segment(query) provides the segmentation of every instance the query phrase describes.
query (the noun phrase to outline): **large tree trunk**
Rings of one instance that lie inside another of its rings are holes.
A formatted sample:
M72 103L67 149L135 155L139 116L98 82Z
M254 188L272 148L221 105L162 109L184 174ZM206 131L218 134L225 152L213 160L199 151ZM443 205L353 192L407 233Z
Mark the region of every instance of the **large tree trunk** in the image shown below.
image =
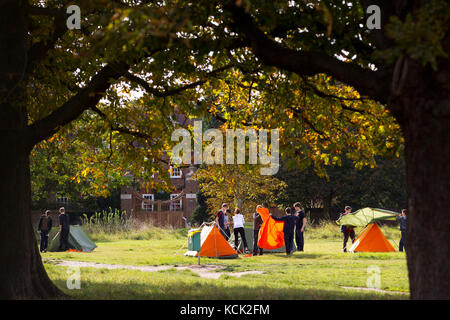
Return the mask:
M44 269L38 249L34 230L32 230L31 215L31 197L29 159L30 148L25 132L26 118L23 111L13 106L3 103L0 110L0 126L2 130L0 137L0 149L3 153L0 165L0 176L2 180L0 184L0 206L1 210L0 237L1 248L0 253L0 299L33 299L62 297L61 293L49 279Z
M62 297L62 293L49 279L43 266L31 222L31 201L29 155L32 147L26 129L28 119L24 108L26 100L24 92L25 87L23 83L25 66L27 62L26 43L26 26L25 19L21 13L20 1L6 1L0 11L0 30L1 34L0 47L0 149L2 154L0 158L0 206L1 210L0 219L0 299L33 299Z
M56 298L61 296L60 292L49 279L44 269L38 249L35 232L32 228L30 206L31 199L28 149L24 144L24 137L16 131L2 131L0 138L0 146L4 153L0 166L0 175L2 179L0 186L0 206L1 210L0 237L1 248L0 255L0 284L0 299L35 299Z
M440 84L447 83L445 78L437 77L439 73L424 69L420 66L410 64L409 73L409 81L404 92L396 102L401 108L397 115L403 130L405 141L405 153L408 194L407 236L406 247L411 295L412 299L450 299L450 203L449 199L450 193L450 98L448 89Z

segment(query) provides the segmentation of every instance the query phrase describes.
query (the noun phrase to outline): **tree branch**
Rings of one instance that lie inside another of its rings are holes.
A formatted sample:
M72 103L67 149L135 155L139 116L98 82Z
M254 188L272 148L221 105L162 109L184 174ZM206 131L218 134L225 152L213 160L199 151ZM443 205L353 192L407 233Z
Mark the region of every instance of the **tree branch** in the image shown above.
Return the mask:
M61 127L72 121L82 114L87 109L97 104L109 87L111 79L116 80L122 75L115 70L129 67L123 62L115 64L112 63L105 66L95 75L87 86L80 90L59 108L55 110L48 116L28 126L28 141L31 146L51 136Z
M116 131L125 134L133 136L139 138L151 140L153 137L147 134L129 129L121 125L115 125L111 123L106 114L99 109L96 105L90 107L90 109L99 115L104 119L110 123L110 127L112 131Z
M385 76L384 72L365 69L352 63L344 62L320 52L296 50L287 48L268 38L257 26L253 18L241 7L234 5L229 5L226 8L232 15L234 21L233 28L237 29L249 42L253 52L264 64L274 66L285 70L290 71L302 76L310 76L321 73L327 74L342 82L350 85L356 88L362 95L366 95L383 103L387 101L389 89L381 79Z
M143 79L131 73L127 70L118 70L123 76L129 80L138 84L142 87L149 93L159 98L163 98L176 95L186 90L194 88L205 83L208 78L220 72L228 69L234 66L230 64L223 67L214 70L210 72L205 75L205 79L193 82L189 84L176 88L171 89L167 89L163 91L156 89L152 87Z
M345 105L344 101L362 101L370 99L365 97L359 98L350 98L340 97L333 94L326 93L320 90L314 85L312 84L304 78L303 77L304 83L305 85L314 92L314 94L320 97L325 98L329 98L338 100L342 108L349 111L361 113L359 114L364 114L368 113L364 110L350 107L346 105Z

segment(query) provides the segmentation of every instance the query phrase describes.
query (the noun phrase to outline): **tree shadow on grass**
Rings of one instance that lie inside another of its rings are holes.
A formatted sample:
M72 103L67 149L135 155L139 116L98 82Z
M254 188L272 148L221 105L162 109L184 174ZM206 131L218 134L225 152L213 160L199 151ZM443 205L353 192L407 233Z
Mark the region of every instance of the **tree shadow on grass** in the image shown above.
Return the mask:
M265 285L253 286L238 285L230 286L231 285L218 284L213 281L204 281L188 283L182 281L175 283L166 283L152 286L140 283L119 283L112 281L96 282L92 282L88 280L83 281L81 289L77 290L68 290L65 281L61 280L57 280L53 282L74 300L80 299L111 300L141 300L145 299L158 300L326 300L357 299L369 300L390 299L394 300L399 299L408 299L406 295L354 291L335 289L322 289L276 288L269 283ZM273 285L277 282L275 279Z
M279 253L273 254L274 256L289 259L313 259L329 256L329 254L321 253L313 253L297 252L299 253L295 253L289 256L284 253Z

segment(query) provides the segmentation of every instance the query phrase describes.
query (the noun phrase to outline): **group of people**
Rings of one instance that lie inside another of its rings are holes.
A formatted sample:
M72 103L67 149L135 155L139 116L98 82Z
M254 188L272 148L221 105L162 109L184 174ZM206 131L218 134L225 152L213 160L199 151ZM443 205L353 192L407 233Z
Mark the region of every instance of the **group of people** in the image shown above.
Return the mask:
M299 202L294 203L294 211L289 207L285 209L286 216L280 217L272 217L276 220L285 222L283 228L285 244L286 254L291 255L293 251L294 238L297 246L297 251L304 251L304 238L303 234L306 226L306 216ZM221 208L216 215L215 222L221 234L228 240L231 235L230 227L233 223L234 239L234 249L238 250L239 242L239 236L241 237L243 244L245 253L249 253L248 246L244 226L245 222L244 217L241 213L239 208L234 209L234 214L231 221L229 217L231 214L228 204L223 203ZM263 255L263 249L258 247L258 237L263 221L257 210L263 206L257 205L256 211L253 215L253 256L259 255Z
M399 244L399 250L401 253L404 249L406 244L406 215L407 209L402 209L401 213L397 215L397 221L400 223L401 237ZM355 240L355 232L353 227L349 226L345 226L341 226L341 231L343 234L343 252L347 252L347 244L349 237L353 243ZM340 214L339 219L345 215L350 214L352 209L350 206L346 206L344 212Z
M283 229L286 254L291 255L293 251L294 238L297 246L297 251L304 251L304 232L306 225L306 216L299 202L295 202L293 211L289 206L285 210L285 216L279 217L272 216L272 218L278 221L284 221L284 225ZM244 245L244 252L249 253L244 227L245 222L244 217L241 213L239 208L236 208L231 222L229 218L231 211L226 203L223 202L221 210L219 210L216 216L215 223L227 241L231 236L230 225L233 224L234 234L234 249L238 250L239 238L239 234ZM263 220L257 211L253 215L253 256L263 253L263 249L258 247L258 236ZM398 250L402 252L406 245L406 209L403 209L397 217L397 221L400 221L401 238ZM347 244L349 237L353 243L355 240L355 232L353 227L349 226L341 226L341 231L343 234L343 252L347 252ZM344 212L340 214L340 218L345 215L351 213L352 207L346 206ZM259 204L255 209L262 208Z
M46 210L44 214L40 218L37 231L40 236L40 253L47 252L48 248L48 241L50 232L52 228L53 224L52 218L50 216L50 210ZM69 249L68 238L69 240L70 226L70 221L69 216L66 214L64 206L59 209L59 244L58 251L65 251Z
M293 251L294 238L297 246L297 251L304 251L304 232L306 225L306 216L299 202L295 202L293 211L289 206L285 210L285 216L279 217L272 216L272 218L278 221L284 221L283 231L284 235L286 254L291 255ZM239 208L235 208L233 217L230 221L231 211L227 203L223 203L221 208L216 215L215 222L220 232L225 238L228 241L231 236L231 224L233 225L234 239L234 249L237 250L239 245L239 236L241 237L245 253L249 253L247 241L244 228L245 220ZM70 228L70 220L63 206L59 210L59 244L58 251L65 251L69 249L68 243ZM46 210L40 218L37 231L40 236L40 252L47 252L49 234L52 228L52 219L50 216L50 210ZM258 247L258 237L263 221L257 210L263 206L257 205L256 211L253 215L253 256L259 255L263 255L263 249ZM399 245L399 251L403 251L406 246L406 214L407 210L403 209L397 217L397 221L400 223L401 237ZM343 234L343 251L346 252L347 244L349 237L353 243L355 240L355 230L350 226L341 226L341 231ZM340 218L345 215L351 213L352 207L346 206L344 212L340 214Z

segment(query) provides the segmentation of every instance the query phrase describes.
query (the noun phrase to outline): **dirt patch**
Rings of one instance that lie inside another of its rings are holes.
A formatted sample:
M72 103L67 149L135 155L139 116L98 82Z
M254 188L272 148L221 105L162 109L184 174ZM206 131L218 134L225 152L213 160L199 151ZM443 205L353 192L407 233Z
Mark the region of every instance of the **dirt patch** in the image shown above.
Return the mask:
M226 267L214 265L196 265L180 266L176 265L146 266L121 265L117 264L107 264L91 262L74 261L66 260L60 260L54 262L55 265L71 267L83 267L111 269L117 269L136 270L146 272L154 272L167 270L171 269L180 270L189 270L199 275L200 277L212 279L218 279L222 274L226 274L230 276L239 277L243 275L250 274L263 274L265 271L256 271L230 272L219 272Z
M379 289L375 288L359 287L349 287L341 286L341 288L353 290L371 291L383 293L401 294L409 295L410 294L406 292L396 291L392 291Z

